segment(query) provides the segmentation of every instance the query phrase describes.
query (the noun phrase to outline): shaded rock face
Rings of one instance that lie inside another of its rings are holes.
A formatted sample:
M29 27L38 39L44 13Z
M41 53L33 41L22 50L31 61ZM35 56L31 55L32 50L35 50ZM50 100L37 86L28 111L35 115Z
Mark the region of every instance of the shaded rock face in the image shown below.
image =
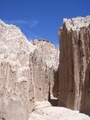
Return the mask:
M59 52L55 47L54 45L49 42L36 40L33 42L29 42L20 30L20 29L13 25L8 25L4 23L4 22L0 20L0 120L28 120L29 116L29 115L33 110L35 106L35 101L49 100L51 94L53 94L52 90L54 85L54 81L56 80L54 75L57 70L59 62ZM38 43L38 44L35 43L39 42Z
M43 40L34 40L32 44L37 46L37 48L33 53L32 57L33 73L34 87L35 85L34 91L35 89L34 93L35 91L35 99L36 101L40 100L38 101L46 100L50 100L51 94L52 96L54 92L53 91L54 84L57 79L56 80L55 74L58 68L59 62L59 50L55 48L55 46L51 43L47 41ZM56 91L55 89L54 91Z
M84 18L83 17L79 17L71 19L64 19L64 23L62 28L59 30L60 44L60 58L59 77L59 88L58 86L59 94L59 100L58 104L62 106L67 107L71 109L79 110L83 112L90 113L90 53L90 17L88 16Z

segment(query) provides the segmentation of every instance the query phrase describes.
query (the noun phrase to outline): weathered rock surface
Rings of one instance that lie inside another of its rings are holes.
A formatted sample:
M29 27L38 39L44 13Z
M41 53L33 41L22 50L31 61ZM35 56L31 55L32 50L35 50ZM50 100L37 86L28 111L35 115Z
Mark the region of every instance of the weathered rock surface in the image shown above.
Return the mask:
M90 120L90 117L86 115L82 114L77 111L73 111L66 108L60 107L53 107L47 102L43 101L41 102L37 102L36 105L36 110L30 114L29 120Z
M88 17L79 17L71 19L64 19L64 23L62 28L59 30L60 42L60 65L59 74L60 72L59 79L59 105L72 109L79 110L86 113L90 114L90 16L86 16Z
M58 70L59 62L59 50L57 49L56 48L53 44L48 41L44 40L34 40L32 43L32 44L37 46L37 47L33 53L32 57L33 73L33 77L35 94L35 99L36 101L40 100L38 101L43 100L49 100L51 95L53 94L53 91L54 83L57 78L55 75L57 70Z
M4 23L4 22L0 20L0 120L28 120L29 115L32 110L34 109L35 105L35 101L41 100L48 100L49 97L52 92L53 87L55 78L54 74L58 67L59 61L58 51L54 46L54 45L49 42L44 41L40 41L35 46L35 42L39 40L36 40L32 43L28 41L27 40L20 30L20 29L13 25L8 25Z
M27 40L25 36L21 33L20 29L12 25L8 25L1 21L0 22L0 119L4 120L27 120L28 118L29 113L32 111L35 105L34 104L34 88L32 78L29 76L33 76L31 75L29 59L30 57L30 53L34 51L35 47L30 43Z
M43 40L36 40L31 42L27 41L26 37L22 33L19 28L13 25L8 25L1 21L0 22L0 120L52 120L71 120L69 119L76 120L90 120L89 116L82 114L78 112L79 111L89 114L90 112L90 79L89 81L90 75L90 55L89 57L90 47L90 17L83 18L79 17L74 19L64 19L64 23L62 28L59 32L60 38L61 39L60 44L61 45L60 50L60 61L59 60L59 50L55 48L53 44L47 41ZM67 107L71 109L78 110L78 111L73 111L62 107L52 107L48 101L52 95L59 96L58 104L62 106ZM60 75L58 72L58 68L59 62L61 63L59 69ZM59 82L58 79L58 74L59 74ZM57 93L58 90L58 95Z

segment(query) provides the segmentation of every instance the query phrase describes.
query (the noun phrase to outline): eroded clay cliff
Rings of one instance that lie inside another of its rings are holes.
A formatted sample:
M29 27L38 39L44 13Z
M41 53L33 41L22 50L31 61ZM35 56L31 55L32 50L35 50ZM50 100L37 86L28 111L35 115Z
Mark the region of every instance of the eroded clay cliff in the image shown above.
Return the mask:
M86 16L88 17L80 17L69 19L64 19L64 22L62 27L59 31L60 43L60 59L59 76L59 89L58 87L59 93L59 105L72 109L79 110L83 112L88 113L90 114L90 16Z
M59 98L58 103L61 106L67 107L71 109L78 110L85 113L89 114L90 112L90 57L89 52L90 54L90 16L83 18L84 17L79 17L71 19L64 19L63 27L59 30L60 44L60 62L59 59L59 50L55 48L53 44L48 41L44 40L36 40L29 42L23 34L20 29L13 25L8 25L1 21L0 22L0 120L26 120L49 119L47 120L54 119L73 119L73 118L77 119L81 119L89 120L90 118L88 116L74 112L65 108L53 107L48 102L51 98L52 94L53 95ZM34 110L34 111L31 115L30 113ZM59 74L59 80L57 79ZM58 70L58 65L59 67L59 73Z
M30 112L33 110L34 106L34 88L32 78L29 76L32 76L29 65L31 64L29 62L30 54L35 48L36 47L32 47L32 44L28 42L25 36L21 33L20 29L13 25L8 25L1 21L0 22L0 117L1 119L10 120L27 120Z
M53 92L54 84L57 79L57 77L55 75L58 69L59 63L59 50L57 49L56 48L51 42L44 40L34 40L32 43L32 44L37 46L37 47L33 53L32 57L31 61L32 59L33 71L33 77L34 83L35 97L36 101L47 100L47 101L51 99L50 98L53 94Z
M8 25L4 23L4 22L0 20L0 120L28 120L29 116L29 115L33 110L35 106L35 102L41 100L48 100L50 92L52 93L52 90L54 82L54 72L58 67L58 59L59 59L58 55L58 51L49 41L49 43L45 41L39 41L39 45L35 45L28 41L19 28L13 25Z

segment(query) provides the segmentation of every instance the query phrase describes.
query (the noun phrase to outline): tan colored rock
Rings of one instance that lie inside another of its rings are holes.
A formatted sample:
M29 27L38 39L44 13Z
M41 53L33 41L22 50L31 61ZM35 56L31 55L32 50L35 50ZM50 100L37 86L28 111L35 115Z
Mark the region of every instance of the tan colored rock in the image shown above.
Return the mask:
M32 59L32 64L33 68L32 66L33 72L33 77L35 94L35 99L36 101L49 100L51 95L53 94L53 89L56 78L55 79L55 74L58 68L59 62L59 50L51 43L45 40L37 40L37 39L33 41L32 44L37 46L37 47L34 52L33 51L32 58L30 60Z
M35 45L28 41L19 28L13 25L8 25L4 23L4 22L0 20L0 119L11 120L28 120L29 116L29 115L34 108L35 106L35 101L41 100L48 100L51 94L53 94L52 90L54 85L54 81L56 80L54 75L57 70L59 62L59 52L55 47L54 45L49 42L43 41L38 41L38 40L34 41ZM37 41L38 42L37 45L36 42Z
M29 119L30 120L90 120L90 117L86 115L82 114L77 111L75 111L62 107L52 107L48 102L42 101L43 102L38 102L37 105L36 110L30 114Z
M69 19L64 19L64 23L62 28L59 30L60 44L60 69L59 74L60 72L59 79L59 105L72 109L77 110L79 110L86 113L90 113L90 83L89 76L90 67L89 69L90 59L90 21L90 16L86 16L88 17L80 17Z
M0 22L0 119L4 120L28 120L29 114L33 109L35 105L34 104L34 88L32 78L30 78L31 74L29 63L29 60L31 52L33 52L35 48L31 43L27 41L26 37L24 36L20 30L20 29L13 25L8 25L1 21Z

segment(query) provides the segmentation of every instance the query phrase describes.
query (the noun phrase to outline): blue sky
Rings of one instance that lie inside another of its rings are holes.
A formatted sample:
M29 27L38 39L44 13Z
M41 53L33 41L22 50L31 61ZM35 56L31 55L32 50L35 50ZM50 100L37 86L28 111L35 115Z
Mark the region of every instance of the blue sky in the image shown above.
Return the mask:
M57 47L58 45L58 28L62 26L63 18L70 18L80 16L85 16L90 15L90 0L0 0L0 19L1 19L7 23L11 23L16 25L21 28L22 31L30 41L30 39L34 39L36 38L49 40L55 44Z

